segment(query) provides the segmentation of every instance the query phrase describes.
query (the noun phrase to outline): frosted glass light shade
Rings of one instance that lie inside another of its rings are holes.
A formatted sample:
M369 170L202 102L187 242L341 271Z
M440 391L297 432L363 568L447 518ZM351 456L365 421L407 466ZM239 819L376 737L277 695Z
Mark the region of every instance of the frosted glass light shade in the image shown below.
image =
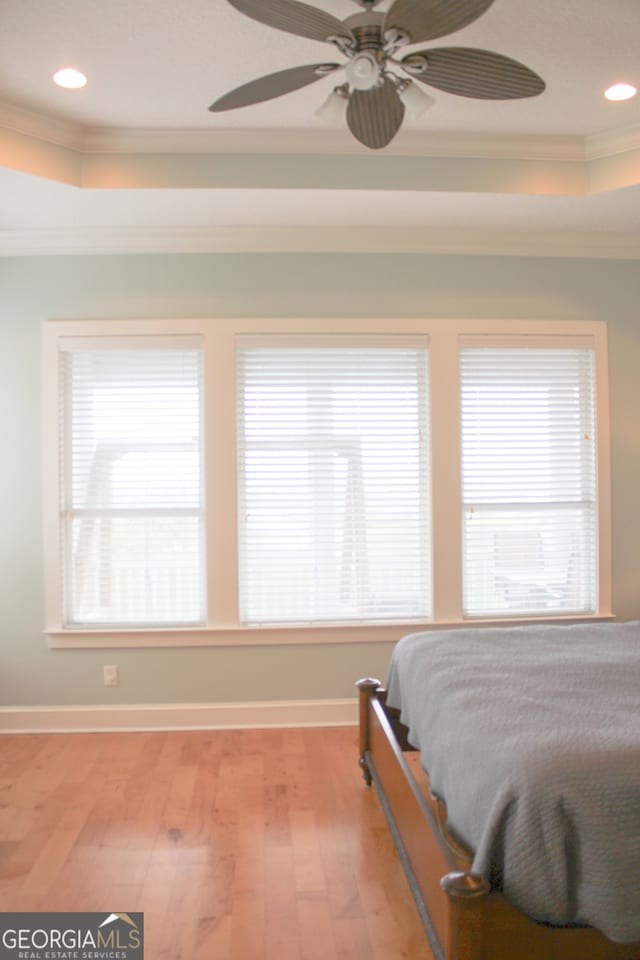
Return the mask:
M315 115L326 124L332 127L341 127L345 124L348 101L348 95L345 89L337 86L329 95L323 104L315 111Z
M408 116L415 119L421 116L434 104L435 100L425 92L418 88L415 83L408 81L398 88L398 94L405 107Z

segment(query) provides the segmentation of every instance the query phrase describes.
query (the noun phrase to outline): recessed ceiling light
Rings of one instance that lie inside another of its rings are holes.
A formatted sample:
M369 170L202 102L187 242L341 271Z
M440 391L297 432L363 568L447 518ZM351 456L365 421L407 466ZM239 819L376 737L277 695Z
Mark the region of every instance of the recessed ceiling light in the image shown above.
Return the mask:
M73 68L65 68L57 71L53 76L53 79L56 84L67 89L78 89L84 87L87 82L86 76L79 71Z
M637 87L627 83L617 83L606 90L604 96L611 101L621 101L630 99L637 94Z

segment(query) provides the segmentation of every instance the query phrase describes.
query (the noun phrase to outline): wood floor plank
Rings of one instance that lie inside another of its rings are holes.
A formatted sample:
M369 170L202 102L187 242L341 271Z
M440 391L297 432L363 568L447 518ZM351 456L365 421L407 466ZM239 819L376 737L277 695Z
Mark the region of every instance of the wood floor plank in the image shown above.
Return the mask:
M0 736L0 901L3 910L143 911L145 920L146 955L154 960L432 960L424 934L375 793L364 786L357 763L357 731L353 727L294 729Z
M18 842L4 841L0 841L0 869L2 868L3 864L9 860L16 850L18 846Z
M301 949L296 894L296 877L293 853L291 849L273 846L266 851L265 860L265 927L264 956L265 960L278 960L282 957L299 958Z

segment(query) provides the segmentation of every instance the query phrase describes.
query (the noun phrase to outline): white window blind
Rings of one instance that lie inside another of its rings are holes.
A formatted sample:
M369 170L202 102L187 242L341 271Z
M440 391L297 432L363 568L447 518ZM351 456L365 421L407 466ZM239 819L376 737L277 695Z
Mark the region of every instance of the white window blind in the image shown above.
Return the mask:
M175 338L129 338L62 341L60 370L61 504L63 540L65 626L98 626L198 624L205 620L204 517L201 411L201 350L194 344L185 345Z
M344 346L316 338L312 345L240 345L237 351L237 390L239 491L240 621L246 624L409 620L431 616L429 435L426 339L419 345Z
M575 345L541 346L538 337L533 346L494 345L488 337L480 347L476 339L472 346L463 342L460 355L463 494L463 599L465 616L571 613L588 613L597 610L597 530L594 356L583 340Z

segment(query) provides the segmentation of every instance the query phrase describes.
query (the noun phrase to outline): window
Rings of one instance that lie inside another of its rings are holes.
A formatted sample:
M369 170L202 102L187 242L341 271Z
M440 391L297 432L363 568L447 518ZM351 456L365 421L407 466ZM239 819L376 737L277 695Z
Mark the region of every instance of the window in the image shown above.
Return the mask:
M238 391L237 414L239 487L240 618L243 623L401 620L430 618L430 522L427 357L426 343L421 346L394 344L341 346L335 337L305 345L278 344L242 345L238 350Z
M606 336L605 324L410 320L248 320L201 321L55 322L45 329L45 476L47 632L51 646L125 645L279 643L391 640L427 625L508 619L610 616L610 540Z
M597 600L596 557L597 521L596 484L596 441L593 350L574 341L543 347L522 337L503 344L498 337L463 341L460 352L463 500L464 616L541 613L595 613Z
M201 441L201 349L143 337L97 342L89 338L60 343L60 381L61 493L64 621L68 627L93 626L200 624L205 621L204 590L204 522Z

